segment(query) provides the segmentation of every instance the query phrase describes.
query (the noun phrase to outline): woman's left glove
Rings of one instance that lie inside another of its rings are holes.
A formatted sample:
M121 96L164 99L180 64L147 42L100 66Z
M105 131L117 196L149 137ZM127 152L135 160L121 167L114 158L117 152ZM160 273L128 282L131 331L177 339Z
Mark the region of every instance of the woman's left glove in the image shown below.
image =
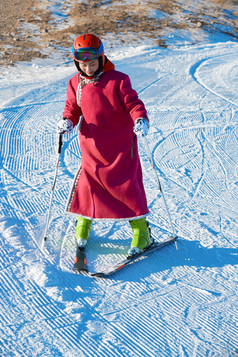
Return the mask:
M145 118L140 118L135 121L135 122L133 130L136 135L142 137L146 136L148 134L149 128L149 121Z
M70 133L73 129L73 124L71 120L67 118L62 118L64 119L59 120L57 124L57 130L59 134L63 134Z

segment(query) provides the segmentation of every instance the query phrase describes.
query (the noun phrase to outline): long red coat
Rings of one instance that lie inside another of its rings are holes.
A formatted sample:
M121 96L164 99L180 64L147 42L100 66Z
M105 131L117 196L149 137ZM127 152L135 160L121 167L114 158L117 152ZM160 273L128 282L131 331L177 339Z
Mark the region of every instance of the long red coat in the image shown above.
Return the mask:
M66 211L72 213L92 219L128 219L137 218L148 214L147 202L142 180L142 173L136 138L133 131L133 126L136 119L147 116L143 102L139 100L136 92L132 89L129 77L125 74L114 70L109 70L102 74L98 82L86 84L82 89L80 107L77 103L77 90L80 76L76 75L70 79L67 91L67 99L63 116L70 119L75 126L79 121L79 117L83 115L83 120L79 136L82 157L80 167L76 175L67 205Z

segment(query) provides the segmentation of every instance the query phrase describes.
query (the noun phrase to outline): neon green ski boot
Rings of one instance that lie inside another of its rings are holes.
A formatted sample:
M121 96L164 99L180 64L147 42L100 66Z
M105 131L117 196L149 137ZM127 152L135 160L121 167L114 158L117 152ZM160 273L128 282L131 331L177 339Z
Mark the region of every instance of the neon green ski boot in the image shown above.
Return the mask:
M81 217L78 217L77 225L76 226L75 235L77 242L78 247L83 248L87 243L91 230L92 224L92 220Z
M132 256L138 253L142 250L148 246L152 244L153 240L151 237L150 232L149 225L145 217L137 220L133 220L129 222L132 228L133 232L133 237L132 241L131 246L128 252L128 256Z

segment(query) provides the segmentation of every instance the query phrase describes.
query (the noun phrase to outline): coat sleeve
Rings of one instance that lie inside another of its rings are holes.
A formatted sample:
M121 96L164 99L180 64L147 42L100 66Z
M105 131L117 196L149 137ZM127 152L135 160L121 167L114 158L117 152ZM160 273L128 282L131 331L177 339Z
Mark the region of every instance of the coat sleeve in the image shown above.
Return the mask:
M77 82L75 79L75 77L74 77L69 81L67 91L67 97L63 114L63 117L71 120L74 126L79 123L79 118L82 114L81 108L78 106L76 96L77 86Z
M147 114L144 103L138 98L138 95L136 91L132 88L131 83L129 76L125 75L125 77L121 80L119 94L121 102L122 102L127 113L129 113L134 122L139 118L145 118L149 121Z

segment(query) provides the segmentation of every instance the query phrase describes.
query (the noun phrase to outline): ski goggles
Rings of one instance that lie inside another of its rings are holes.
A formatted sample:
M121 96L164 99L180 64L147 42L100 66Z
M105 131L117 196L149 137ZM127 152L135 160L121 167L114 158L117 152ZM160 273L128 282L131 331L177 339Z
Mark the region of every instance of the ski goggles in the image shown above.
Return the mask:
M89 61L97 59L102 53L103 51L103 45L102 42L99 48L80 48L75 50L74 48L74 44L72 47L72 52L76 60L81 61L89 60Z

